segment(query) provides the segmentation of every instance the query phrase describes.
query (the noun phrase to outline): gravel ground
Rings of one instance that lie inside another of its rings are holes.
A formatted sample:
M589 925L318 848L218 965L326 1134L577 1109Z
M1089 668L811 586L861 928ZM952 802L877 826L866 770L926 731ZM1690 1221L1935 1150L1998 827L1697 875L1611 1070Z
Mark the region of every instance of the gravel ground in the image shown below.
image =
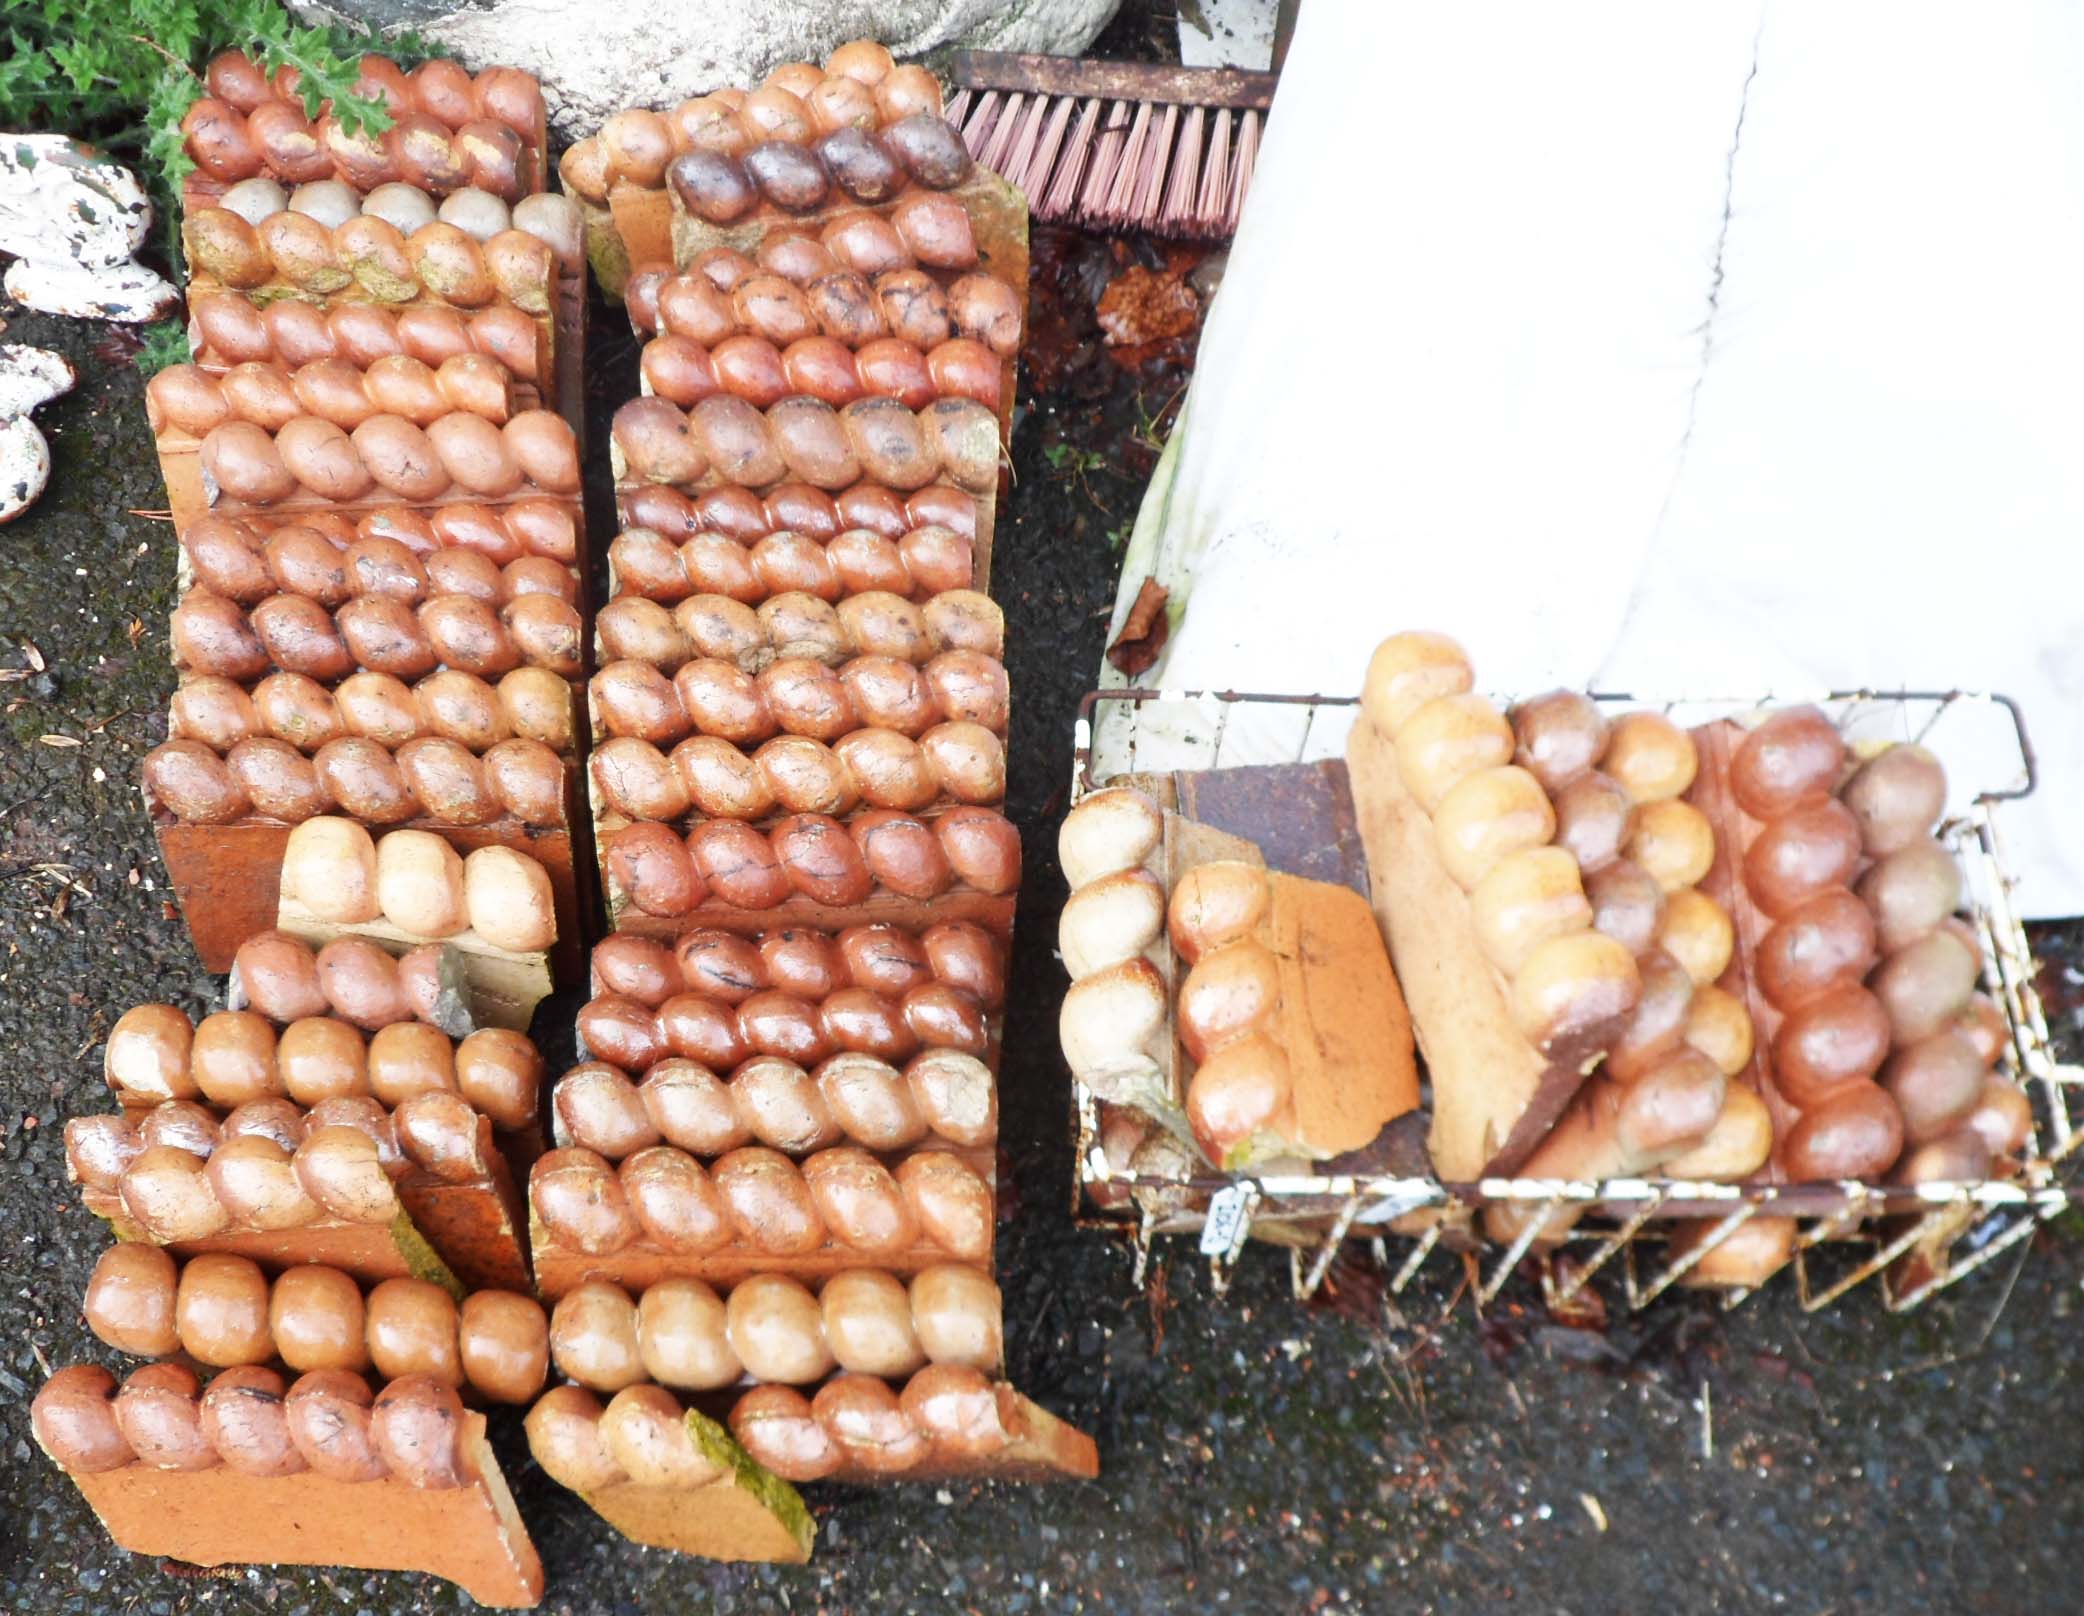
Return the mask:
M1143 1612L1198 1606L1260 1612L1682 1609L2035 1611L2075 1608L2062 1548L2084 1523L2070 1374L2078 1367L2079 1244L2063 1227L1913 1316L1886 1316L1871 1286L1818 1316L1803 1315L1786 1278L1735 1313L1683 1295L1598 1330L1551 1320L1524 1288L1479 1325L1441 1260L1389 1320L1366 1270L1340 1270L1335 1306L1303 1309L1290 1300L1285 1256L1254 1250L1224 1298L1183 1248L1169 1254L1156 1301L1132 1288L1125 1249L1067 1221L1066 1087L1054 1053L1054 915L1062 888L1052 852L1074 705L1096 666L1118 540L1149 458L1137 436L1179 384L1162 360L1125 376L1072 329L1067 361L1015 432L1016 492L998 538L995 587L1013 630L1012 808L1029 840L1002 1087L1011 1177L999 1249L1012 1375L1027 1392L1098 1439L1104 1475L1095 1485L810 1488L821 1531L814 1565L784 1570L700 1564L628 1546L532 1466L513 1416L498 1421L507 1472L541 1549L552 1611ZM60 347L82 367L81 388L41 414L58 462L51 492L0 544L0 1156L0 1607L42 1611L382 1612L466 1606L445 1583L335 1571L184 1571L115 1551L75 1491L30 1443L26 1404L50 1366L109 1355L84 1330L77 1299L106 1234L66 1186L59 1125L67 1114L104 1108L99 1040L128 1004L170 998L201 1011L215 994L172 911L134 784L141 755L163 732L174 549L167 527L134 514L163 501L132 361L100 328L11 314L5 339ZM2083 1003L2075 930L2045 932L2049 989L2071 1050ZM596 308L595 409L635 388L634 352Z

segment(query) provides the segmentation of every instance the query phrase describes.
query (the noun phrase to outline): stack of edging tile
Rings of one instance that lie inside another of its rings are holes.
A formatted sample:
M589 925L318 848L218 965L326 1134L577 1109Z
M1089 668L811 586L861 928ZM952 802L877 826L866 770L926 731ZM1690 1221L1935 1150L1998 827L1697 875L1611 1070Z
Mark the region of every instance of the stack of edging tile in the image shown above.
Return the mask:
M803 1558L811 1521L785 1482L1094 1474L1093 1445L1006 1386L992 1261L999 1023L1019 866L1018 835L1004 816L1004 619L983 591L1025 293L1026 219L1019 194L973 166L918 81L877 46L852 45L826 65L781 68L759 90L619 116L565 159L566 186L588 206L591 255L646 337L641 395L616 412L612 442L621 532L610 549L612 595L597 617L590 784L612 934L593 951L593 999L579 1017L584 1062L557 1085L554 1149L531 1174L531 1231L560 1373L528 1422L538 1461L633 1539L723 1558Z
M171 1005L140 1006L110 1032L105 1068L120 1109L67 1124L68 1165L89 1208L123 1241L96 1269L88 1324L110 1347L152 1357L180 1349L190 1361L153 1363L118 1382L97 1365L60 1369L35 1400L38 1441L78 1484L120 1546L199 1563L340 1564L436 1572L485 1603L528 1606L542 1595L542 1570L484 1437L483 1401L528 1401L547 1372L547 1322L533 1297L521 1186L540 1151L541 1058L524 1032L556 966L575 981L592 860L577 794L586 674L578 443L584 285L578 212L548 193L539 87L515 70L363 60L356 90L388 103L384 136L347 134L237 52L219 57L183 126L198 171L183 193L193 362L160 371L147 388L180 549L170 739L147 756L142 784L177 896L205 966L230 973L228 1008L196 1022ZM289 1281L333 1269L321 1302L283 1314Z
M584 744L575 694L585 671L586 541L578 495L584 292L581 219L570 201L548 192L541 90L525 73L431 62L411 72L365 57L359 89L389 102L391 132L350 137L327 113L310 123L288 85L233 52L217 60L184 126L197 167L183 195L193 362L155 375L147 394L183 555L172 649L181 674L167 744L146 761L146 792L171 879L206 967L223 971L242 939L277 922L277 870L290 825L321 813L437 831L462 853L495 842L530 854L550 873L560 922L559 977L575 981L591 866L575 787Z

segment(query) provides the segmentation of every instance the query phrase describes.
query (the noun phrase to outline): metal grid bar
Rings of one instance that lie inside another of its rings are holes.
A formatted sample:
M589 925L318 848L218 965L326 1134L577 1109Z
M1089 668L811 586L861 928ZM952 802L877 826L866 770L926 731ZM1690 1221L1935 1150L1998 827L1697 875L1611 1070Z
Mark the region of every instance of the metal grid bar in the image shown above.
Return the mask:
M1741 1203L1711 1228L1705 1236L1674 1260L1669 1261L1650 1284L1641 1290L1630 1289L1629 1300L1632 1310L1646 1306L1697 1266L1761 1211L1757 1202Z
M1795 1242L1795 1251L1797 1256L1822 1244L1843 1238L1859 1225L1866 1214L1864 1206L1856 1202L1805 1229L1798 1230Z
M1317 1250L1307 1274L1294 1282L1295 1293L1298 1300L1308 1300L1320 1287L1332 1261L1348 1234L1363 1203L1361 1197L1357 1195L1348 1199ZM1299 1262L1299 1248L1291 1248L1292 1259Z
M1597 1273L1609 1263L1615 1254L1631 1245L1637 1234L1664 1204L1662 1197L1646 1202L1599 1243L1590 1257L1583 1259L1563 1285L1556 1289L1555 1300L1560 1304L1568 1304Z
M1523 1227L1482 1283L1477 1295L1478 1311L1494 1300L1527 1252L1544 1232L1551 1220L1568 1203L1562 1195L1553 1195L1544 1202L1536 1216Z
M1794 1264L1805 1310L1821 1308L1895 1261L1947 1217L1972 1208L2019 1217L1990 1247L2007 1248L2069 1201L2053 1169L2084 1141L2069 1111L2070 1093L2084 1087L2084 1070L2057 1063L2034 982L2033 956L2011 900L2014 883L2004 874L1992 804L2027 796L2039 783L2036 758L2017 703L1999 693L1863 690L1745 698L1682 697L1653 702L1627 693L1593 692L1601 704L1722 710L1713 716L1734 716L1800 700L1836 708L1841 726L1885 707L1904 719L1903 740L1926 741L1950 707L1977 702L2003 710L2017 744L2017 781L1980 792L1969 812L1941 829L1965 869L1971 918L1985 942L1986 986L2003 1011L2010 1036L2004 1062L2038 1097L2036 1133L2025 1170L2014 1180L1907 1187L1852 1184L1731 1186L1636 1180L1595 1183L1494 1179L1471 1185L1408 1178L1289 1175L1242 1180L1211 1172L1179 1180L1111 1172L1099 1150L1095 1097L1075 1082L1079 1185L1099 1183L1203 1196L1243 1181L1275 1212L1287 1201L1337 1199L1342 1203L1307 1272L1294 1257L1292 1280L1303 1297L1319 1288L1340 1243L1369 1211L1451 1203L1473 1211L1492 1201L1541 1201L1541 1211L1507 1248L1478 1289L1479 1306L1490 1304L1563 1206L1625 1208L1613 1218L1586 1217L1562 1242L1592 1249L1558 1294L1566 1302L1623 1252L1630 1307L1647 1306L1756 1215L1801 1217ZM1091 693L1081 702L1074 728L1072 802L1102 784L1093 773L1095 723L1103 708L1163 703L1215 708L1198 756L1171 768L1219 767L1234 711L1243 706L1304 709L1288 762L1308 761L1322 713L1356 707L1353 697L1125 688ZM1667 1204L1730 1201L1731 1207L1706 1237L1640 1287L1635 1278L1635 1245ZM1805 1256L1819 1246L1861 1236L1861 1226L1884 1213L1920 1217L1845 1275L1819 1291L1810 1284ZM1441 1242L1445 1213L1421 1233L1390 1283L1392 1295L1405 1289ZM1907 1309L1986 1265L1996 1253L1987 1246L1962 1263L1948 1265L1899 1305ZM1137 1220L1139 1282L1159 1220L1146 1211ZM1151 761L1133 724L1126 753L1131 773ZM1192 1231L1202 1219L1191 1209L1164 1217L1166 1230ZM1082 1221L1120 1228L1118 1219L1083 1216ZM1751 1293L1739 1290L1724 1298L1733 1307Z
M2031 1235L2045 1218L2036 1216L2018 1216L2002 1233L1982 1245L1964 1261L1956 1262L1949 1259L1937 1269L1933 1278L1923 1285L1901 1294L1894 1293L1885 1276L1883 1288L1885 1305L1890 1312L1908 1312L1933 1296L1966 1278Z
M1444 1232L1444 1223L1437 1221L1428 1226L1391 1280L1389 1289L1392 1295L1400 1295L1409 1285L1440 1241Z
M1813 1290L1808 1277L1806 1252L1798 1251L1795 1260L1800 1304L1804 1312L1816 1312L1885 1268L1908 1251L1948 1218L1949 1209L1942 1206L1908 1226L1847 1273L1820 1291Z

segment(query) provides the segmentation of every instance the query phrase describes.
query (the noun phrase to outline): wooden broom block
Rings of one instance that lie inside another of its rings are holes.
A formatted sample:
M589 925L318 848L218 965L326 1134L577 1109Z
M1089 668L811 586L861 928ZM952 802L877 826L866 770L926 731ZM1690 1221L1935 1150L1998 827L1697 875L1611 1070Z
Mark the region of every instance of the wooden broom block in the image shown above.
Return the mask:
M958 49L953 56L950 86L962 89L1193 106L1265 110L1270 107L1279 75L1234 68L1199 68L1156 63L1115 62L1037 54Z

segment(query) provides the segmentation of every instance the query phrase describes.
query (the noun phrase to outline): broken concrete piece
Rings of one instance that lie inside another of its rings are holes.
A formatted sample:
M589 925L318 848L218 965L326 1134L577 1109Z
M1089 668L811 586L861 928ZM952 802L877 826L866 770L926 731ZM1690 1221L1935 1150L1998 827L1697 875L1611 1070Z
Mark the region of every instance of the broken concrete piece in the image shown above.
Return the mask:
M567 142L595 133L610 114L632 104L660 108L728 85L755 86L775 67L790 60L822 61L838 45L857 38L879 39L902 59L957 46L1078 55L1112 18L1119 0L895 0L831 0L791 5L684 5L672 0L394 0L297 0L292 9L308 17L347 20L379 31L407 27L440 44L474 70L495 63L519 67L540 78L552 125Z
M18 258L5 272L4 285L9 298L44 312L133 323L156 321L180 306L180 295L165 279L131 260L150 229L153 213L142 186L129 171L86 144L58 135L0 133L0 252Z
M29 413L37 406L71 390L78 378L71 364L56 352L25 345L0 344L0 526L11 522L39 498L49 480L50 464L48 445Z

